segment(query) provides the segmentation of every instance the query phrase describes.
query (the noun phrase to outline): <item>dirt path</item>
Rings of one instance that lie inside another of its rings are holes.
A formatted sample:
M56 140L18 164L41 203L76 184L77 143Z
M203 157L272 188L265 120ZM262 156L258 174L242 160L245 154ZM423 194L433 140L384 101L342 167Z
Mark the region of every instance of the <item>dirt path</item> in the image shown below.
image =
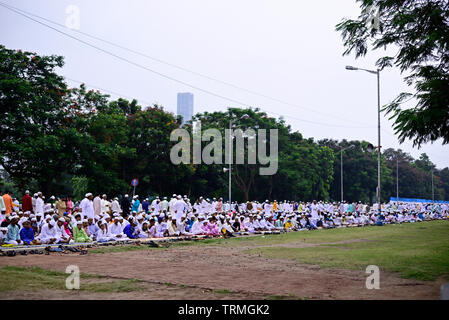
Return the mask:
M86 255L53 253L49 256L41 255L32 255L0 258L0 267L8 265L15 266L38 266L42 268L63 271L69 265L77 265L83 273L98 274L122 279L137 278L148 282L148 292L139 296L143 299L190 299L213 298L207 290L228 290L239 294L223 296L224 298L247 299L261 299L273 295L293 295L299 298L316 299L439 299L439 290L441 282L426 282L399 278L396 274L381 272L381 290L366 290L365 285L366 275L363 271L343 270L335 269L329 270L310 265L303 265L296 261L269 259L244 253L245 248L235 248L212 246L189 246L162 250L158 249ZM71 299L78 294L80 299L84 299L83 293L71 293L61 295L50 293L43 295L39 293L38 298L50 298L54 297ZM134 293L112 294L114 299L138 298ZM175 289L158 287L156 291L153 287L164 283L169 283L178 285ZM33 293L23 293L23 297L34 298ZM111 294L105 295L98 294L96 298L106 297L110 298ZM190 287L181 289L180 285Z

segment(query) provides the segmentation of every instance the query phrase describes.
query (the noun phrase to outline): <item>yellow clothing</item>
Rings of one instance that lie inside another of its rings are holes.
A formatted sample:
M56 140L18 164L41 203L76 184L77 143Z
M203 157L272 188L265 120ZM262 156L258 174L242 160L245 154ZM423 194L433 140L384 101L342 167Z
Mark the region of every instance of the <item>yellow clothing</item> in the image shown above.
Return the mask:
M61 200L56 203L56 209L57 207L59 217L63 217L63 215L66 210L67 206L66 207L66 202L62 200Z

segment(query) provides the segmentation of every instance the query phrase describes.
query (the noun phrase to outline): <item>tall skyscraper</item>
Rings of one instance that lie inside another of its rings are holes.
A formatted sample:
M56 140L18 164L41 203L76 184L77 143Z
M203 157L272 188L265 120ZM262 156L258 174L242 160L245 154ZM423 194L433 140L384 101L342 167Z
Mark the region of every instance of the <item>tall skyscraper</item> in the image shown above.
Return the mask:
M183 124L187 123L186 122L191 120L193 115L193 94L191 93L178 93L177 98L177 114L182 116L183 118Z

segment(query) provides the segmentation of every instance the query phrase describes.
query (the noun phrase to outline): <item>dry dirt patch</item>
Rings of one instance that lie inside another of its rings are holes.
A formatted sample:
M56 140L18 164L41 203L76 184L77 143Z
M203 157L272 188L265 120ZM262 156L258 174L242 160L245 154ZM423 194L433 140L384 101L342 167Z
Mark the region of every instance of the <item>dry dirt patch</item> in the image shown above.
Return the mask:
M143 293L88 294L68 292L15 293L12 297L40 298L51 299L55 297L65 299L111 298L118 299L137 299L136 294L141 299L200 299L204 298L261 299L276 295L312 299L439 299L439 289L441 281L429 282L401 279L395 273L381 272L381 290L367 290L365 286L366 274L362 271L331 269L321 269L317 266L304 265L297 261L270 259L244 253L247 248L242 247L202 246L188 246L179 248L141 250L137 251L82 255L70 254L32 255L0 258L0 266L38 266L44 269L63 271L69 265L77 265L82 273L95 274L122 279L139 279L145 281L148 287ZM236 292L232 294L214 294L213 290L220 292ZM156 287L165 283L174 284L170 287ZM288 245L299 245L297 242Z

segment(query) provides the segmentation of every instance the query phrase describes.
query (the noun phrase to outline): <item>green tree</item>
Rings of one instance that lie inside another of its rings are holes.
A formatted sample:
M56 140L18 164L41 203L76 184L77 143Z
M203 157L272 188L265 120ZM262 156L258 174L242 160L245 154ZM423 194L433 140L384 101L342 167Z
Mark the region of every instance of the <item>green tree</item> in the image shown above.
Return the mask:
M46 193L51 192L52 180L60 178L67 168L73 167L76 158L71 155L76 151L78 145L74 141L80 140L81 134L70 126L71 116L68 112L68 99L70 93L63 78L55 73L55 69L63 66L63 58L59 56L40 56L31 52L23 52L19 50L10 50L0 45L0 135L2 139L0 145L0 164L16 183L21 190L33 179L37 180L42 191Z
M424 143L442 138L444 144L449 143L449 6L448 0L356 0L360 3L361 13L357 20L345 19L336 26L337 30L341 32L346 50L345 55L355 52L356 57L364 56L371 48L375 50L390 47L397 51L394 57L386 56L379 59L376 63L380 69L394 65L400 68L401 72L409 74L405 77L406 84L415 88L415 94L403 92L393 102L384 107L384 111L391 115L391 119L395 119L394 128L399 137L401 143L408 139L412 139L414 144L419 146ZM379 28L369 28L373 19L372 9L377 9L379 13ZM405 109L401 108L401 104L411 97L415 98L417 102L414 108Z
M175 190L186 192L187 186L185 176L190 170L187 166L183 165L175 166L170 159L170 149L175 144L170 141L170 135L173 130L179 128L180 124L179 120L172 114L165 111L162 106L155 105L144 110L135 109L135 112L127 115L126 124L128 140L128 146L135 150L136 157L132 158L128 157L122 160L122 165L123 175L120 177L128 183L133 178L139 178L139 192L142 194L167 194L171 193Z
M232 175L233 191L233 199L243 201L254 199L261 201L267 199L328 199L333 172L333 154L328 148L319 146L311 139L304 139L300 133L291 131L291 127L287 125L282 118L278 120L268 117L267 114L256 109L243 109L233 108L225 112L202 113L195 116L194 120L201 121L203 131L209 128L219 129L223 137L225 137L225 129L229 128L230 111L233 115L234 130L241 129L244 133L248 129L278 129L278 170L276 174L268 176L260 175L258 170L265 165L248 163L248 142L244 144L245 158L245 163L233 165ZM223 173L222 168L226 167L225 160L225 148L223 140L222 157L222 165L194 165L195 173L192 181L202 180L201 188L209 188L209 195L212 190L216 190L215 194L227 195L228 175ZM267 138L267 151L271 142ZM242 118L245 114L249 117Z

